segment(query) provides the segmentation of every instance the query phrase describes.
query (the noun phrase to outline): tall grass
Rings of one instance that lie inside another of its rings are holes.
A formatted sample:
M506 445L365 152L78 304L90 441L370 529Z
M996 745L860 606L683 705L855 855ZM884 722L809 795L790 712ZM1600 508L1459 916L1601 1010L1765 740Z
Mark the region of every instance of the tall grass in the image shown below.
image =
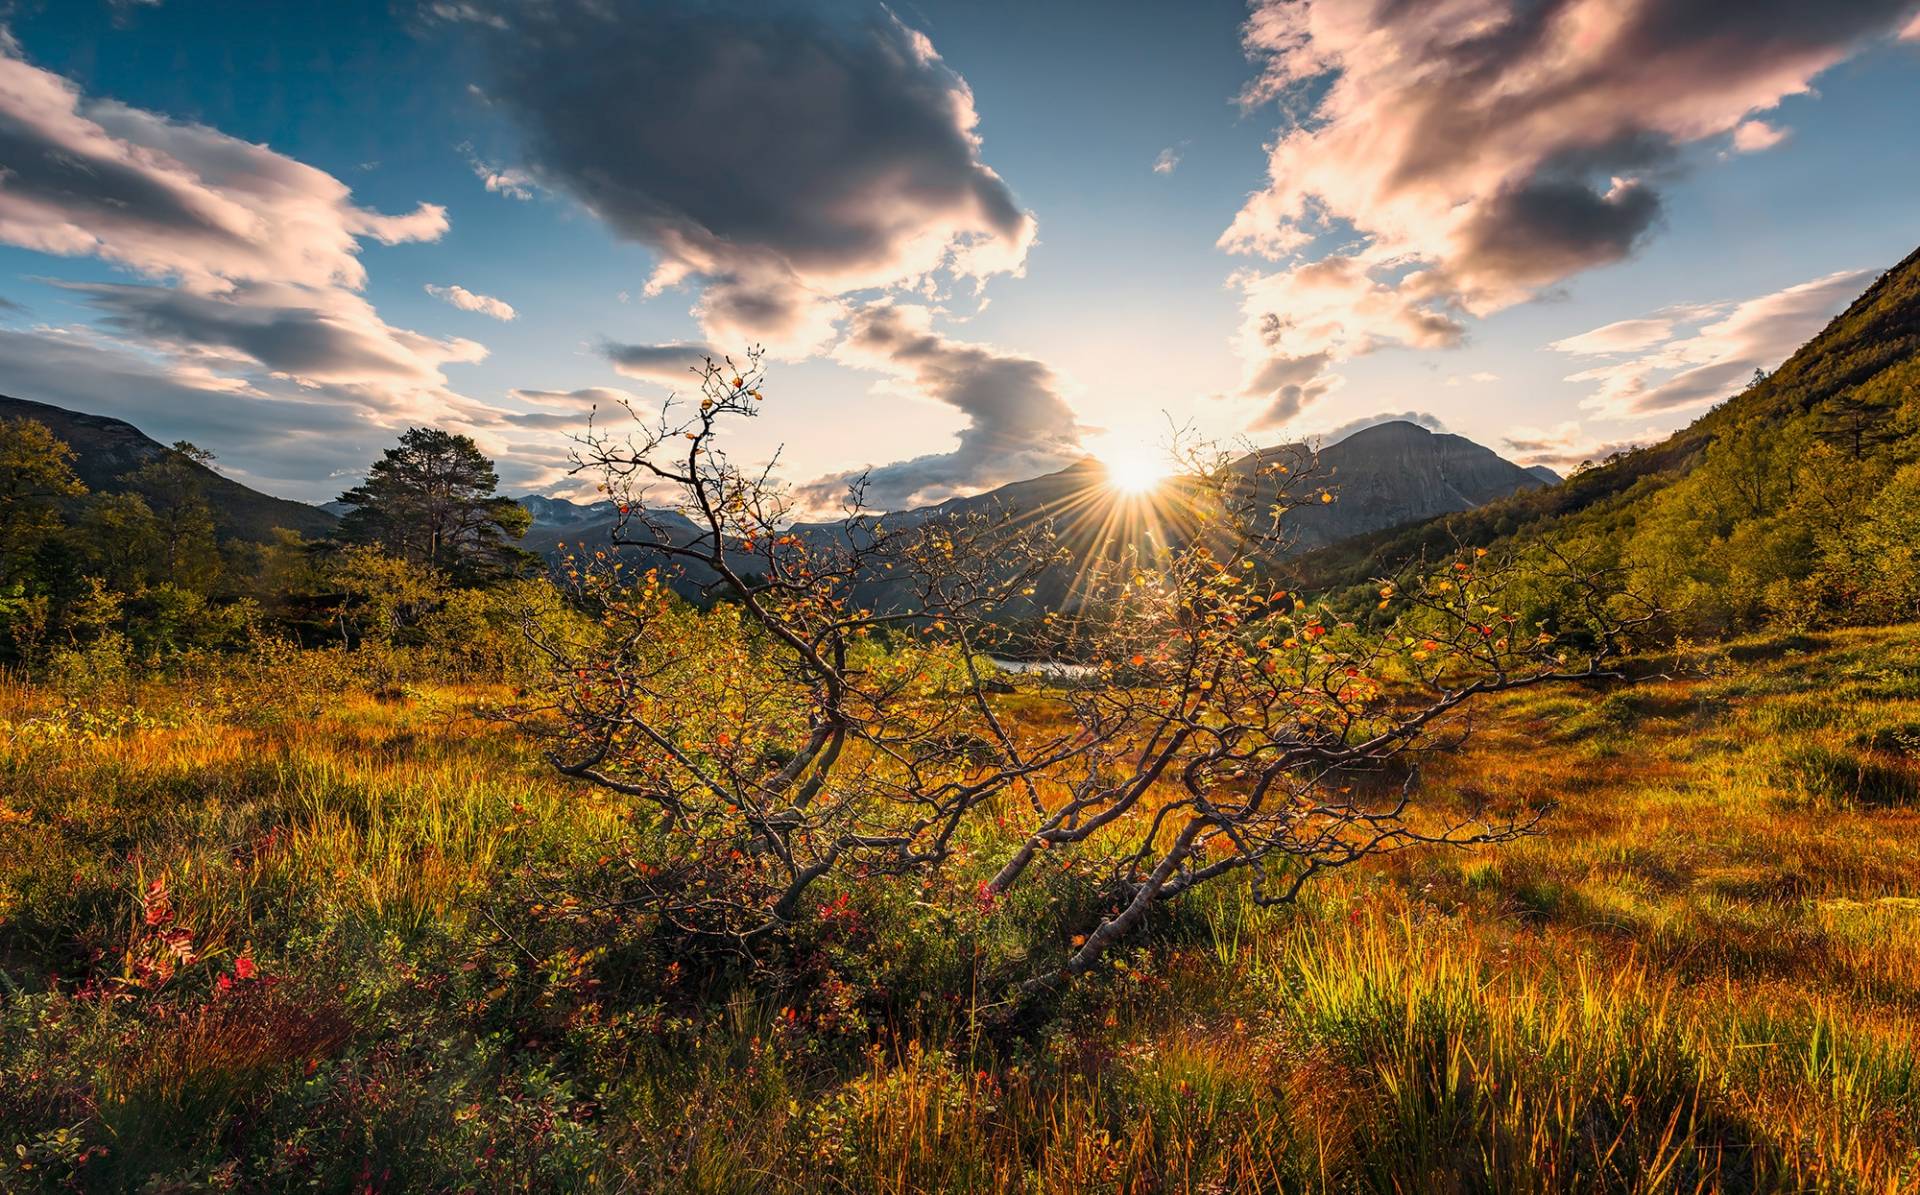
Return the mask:
M1297 908L1265 908L1228 883L1164 912L1106 968L1013 1023L1000 1018L1006 977L1045 952L1091 894L1063 867L996 903L977 898L978 873L1003 845L986 825L947 875L833 891L788 943L750 959L702 955L611 898L605 879L649 826L605 795L557 780L511 732L481 716L485 687L427 686L404 696L250 675L101 696L0 685L0 1189L203 1190L1034 1191L1920 1191L1920 811L1907 796L1920 711L1920 631L1846 633L1781 652L1762 642L1612 695L1518 694L1481 719L1464 753L1427 764L1429 795L1441 805L1549 799L1558 807L1544 834L1496 851L1402 854L1312 888Z

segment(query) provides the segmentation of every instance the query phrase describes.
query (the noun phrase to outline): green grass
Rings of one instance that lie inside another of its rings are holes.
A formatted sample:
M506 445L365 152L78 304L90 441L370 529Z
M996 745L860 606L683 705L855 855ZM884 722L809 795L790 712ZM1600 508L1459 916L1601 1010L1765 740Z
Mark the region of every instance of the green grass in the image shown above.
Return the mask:
M1920 723L1920 630L1736 644L1711 664L1615 691L1516 694L1481 714L1464 753L1427 762L1427 792L1439 803L1551 799L1557 808L1544 833L1502 849L1397 855L1315 887L1296 909L1265 909L1224 883L1166 912L1095 975L1011 1023L1002 1018L1006 979L1055 940L1087 894L1063 871L987 906L975 889L998 844L986 826L949 874L840 891L784 945L750 961L691 951L656 925L598 898L626 846L650 832L608 795L557 779L510 730L476 715L488 690L422 684L400 699L362 693L323 660L293 660L99 701L17 684L0 688L0 1189L417 1191L1911 1191L1920 1183L1920 832L1912 729Z

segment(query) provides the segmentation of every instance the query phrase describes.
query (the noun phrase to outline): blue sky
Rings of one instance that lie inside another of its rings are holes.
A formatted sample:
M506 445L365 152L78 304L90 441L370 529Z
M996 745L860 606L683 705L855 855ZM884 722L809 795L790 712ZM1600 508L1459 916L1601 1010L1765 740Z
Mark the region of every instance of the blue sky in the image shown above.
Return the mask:
M565 489L566 438L593 401L658 398L673 371L618 369L606 346L776 347L766 413L735 445L747 457L783 448L783 476L824 496L846 472L874 465L886 505L929 501L1163 437L1169 418L1213 437L1273 441L1403 412L1554 467L1682 425L1756 366L1770 367L1917 241L1919 50L1912 2L1873 0L1807 6L1446 0L1411 14L1382 0L1102 4L999 1L732 5L620 0L598 18L579 4L447 3L63 0L14 6L0 133L0 367L0 392L126 417L156 436L195 438L243 480L291 497L329 498L410 422L469 429L499 460L509 488ZM428 286L500 300L511 321L451 305ZM80 193L124 169L126 192ZM1514 34L1463 46L1459 29ZM96 151L113 169L67 169ZM646 293L663 262L681 275ZM759 158L708 150L759 144ZM1523 28L1543 8L1561 24Z

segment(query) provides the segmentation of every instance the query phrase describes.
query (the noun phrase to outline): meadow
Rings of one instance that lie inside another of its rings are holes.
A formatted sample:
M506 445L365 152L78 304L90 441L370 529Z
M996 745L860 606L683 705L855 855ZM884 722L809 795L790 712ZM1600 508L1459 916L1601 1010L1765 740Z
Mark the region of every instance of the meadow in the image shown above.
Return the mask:
M89 676L0 684L0 1186L10 1190L643 1191L1915 1191L1920 1180L1920 627L1751 638L1636 663L1630 684L1508 693L1479 708L1465 748L1424 762L1423 786L1440 809L1523 799L1554 802L1541 833L1499 848L1407 851L1335 874L1290 907L1259 908L1230 880L1167 908L1083 981L1010 1014L1004 979L1092 899L1065 866L1000 901L981 894L996 842L979 840L936 874L825 890L789 937L749 957L690 946L623 905L610 878L647 851L648 820L615 794L561 778L492 709L512 695L499 685L371 678L350 654L317 651L211 657L165 681Z

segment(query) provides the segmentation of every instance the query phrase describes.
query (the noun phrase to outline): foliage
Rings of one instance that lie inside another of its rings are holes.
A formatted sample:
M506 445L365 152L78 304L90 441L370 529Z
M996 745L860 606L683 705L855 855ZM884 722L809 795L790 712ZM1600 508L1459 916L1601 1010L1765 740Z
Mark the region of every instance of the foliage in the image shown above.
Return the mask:
M0 582L17 581L22 567L40 545L60 524L58 500L80 496L87 491L72 469L73 453L69 446L55 438L44 425L27 419L0 420Z

